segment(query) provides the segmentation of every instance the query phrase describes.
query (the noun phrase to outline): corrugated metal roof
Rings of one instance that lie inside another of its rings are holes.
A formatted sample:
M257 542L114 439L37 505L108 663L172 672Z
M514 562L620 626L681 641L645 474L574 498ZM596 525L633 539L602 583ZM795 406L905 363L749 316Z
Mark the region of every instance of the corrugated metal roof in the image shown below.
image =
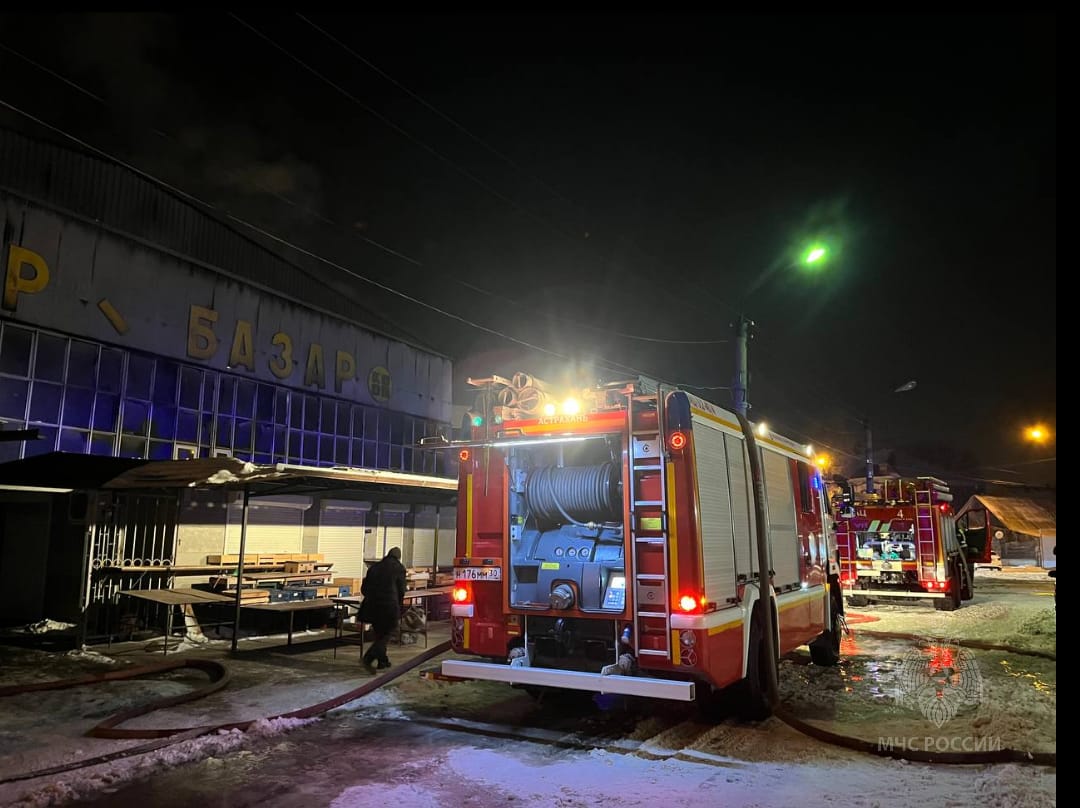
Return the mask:
M1022 533L1026 535L1039 536L1044 532L1050 533L1056 531L1056 514L1034 499L980 495L973 495L956 514L958 518L969 511L986 509L1005 527L1015 533Z
M293 300L311 305L375 332L418 346L429 353L440 355L435 349L419 345L415 339L354 300L315 278L312 271L286 259L221 219L219 214L179 195L123 166L0 127L0 187L33 202L54 207L98 223L123 234L151 243L227 274L267 287Z

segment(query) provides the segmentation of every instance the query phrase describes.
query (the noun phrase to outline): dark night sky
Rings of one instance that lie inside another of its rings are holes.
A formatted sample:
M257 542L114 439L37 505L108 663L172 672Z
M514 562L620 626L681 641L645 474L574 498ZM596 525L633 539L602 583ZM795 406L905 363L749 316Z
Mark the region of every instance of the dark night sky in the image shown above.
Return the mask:
M324 279L357 301L359 319L372 312L454 358L460 376L529 369L556 379L572 369L595 377L603 360L686 385L729 386L735 346L668 344L631 339L730 340L732 318L742 309L758 323L751 354L751 413L795 437L855 455L860 439L858 415L872 416L876 445L906 459L909 473L941 469L978 478L1054 482L1056 448L1023 445L1021 426L1041 420L1056 430L1056 21L1054 16L442 16L312 15L339 44L296 15L245 14L0 16L0 98L234 214L360 273L482 325L569 357L553 361L321 266ZM835 247L832 264L812 275L793 269L793 257L805 240L821 234ZM45 131L4 110L0 123L42 136ZM47 74L42 66L75 82L95 99ZM891 391L909 378L919 382L909 394ZM705 396L730 406L728 391Z

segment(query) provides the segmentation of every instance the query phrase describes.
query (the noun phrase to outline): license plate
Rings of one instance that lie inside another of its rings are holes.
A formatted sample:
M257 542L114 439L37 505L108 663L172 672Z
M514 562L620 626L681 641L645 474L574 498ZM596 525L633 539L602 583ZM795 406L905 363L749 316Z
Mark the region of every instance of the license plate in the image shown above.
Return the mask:
M502 581L501 567L467 567L465 568L455 568L455 578L460 580Z

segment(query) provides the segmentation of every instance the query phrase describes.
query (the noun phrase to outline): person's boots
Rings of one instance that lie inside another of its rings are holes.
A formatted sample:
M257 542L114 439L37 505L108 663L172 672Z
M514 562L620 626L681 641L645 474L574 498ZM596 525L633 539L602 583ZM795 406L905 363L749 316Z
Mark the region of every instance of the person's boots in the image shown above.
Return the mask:
M373 676L376 672L376 668L372 660L371 660L366 657L362 658L362 663L367 672Z
M383 670L391 668L391 662L387 659L379 662L377 666L377 670Z

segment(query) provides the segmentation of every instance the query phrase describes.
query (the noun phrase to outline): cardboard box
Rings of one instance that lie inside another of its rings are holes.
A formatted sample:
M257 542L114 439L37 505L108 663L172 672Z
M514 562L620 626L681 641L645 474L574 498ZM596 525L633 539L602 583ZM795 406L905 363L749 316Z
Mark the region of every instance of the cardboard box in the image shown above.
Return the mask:
M239 563L240 558L239 554L208 554L205 561L209 565L219 564L226 565L234 565ZM250 554L244 553L244 564L257 564L259 557L257 554Z

